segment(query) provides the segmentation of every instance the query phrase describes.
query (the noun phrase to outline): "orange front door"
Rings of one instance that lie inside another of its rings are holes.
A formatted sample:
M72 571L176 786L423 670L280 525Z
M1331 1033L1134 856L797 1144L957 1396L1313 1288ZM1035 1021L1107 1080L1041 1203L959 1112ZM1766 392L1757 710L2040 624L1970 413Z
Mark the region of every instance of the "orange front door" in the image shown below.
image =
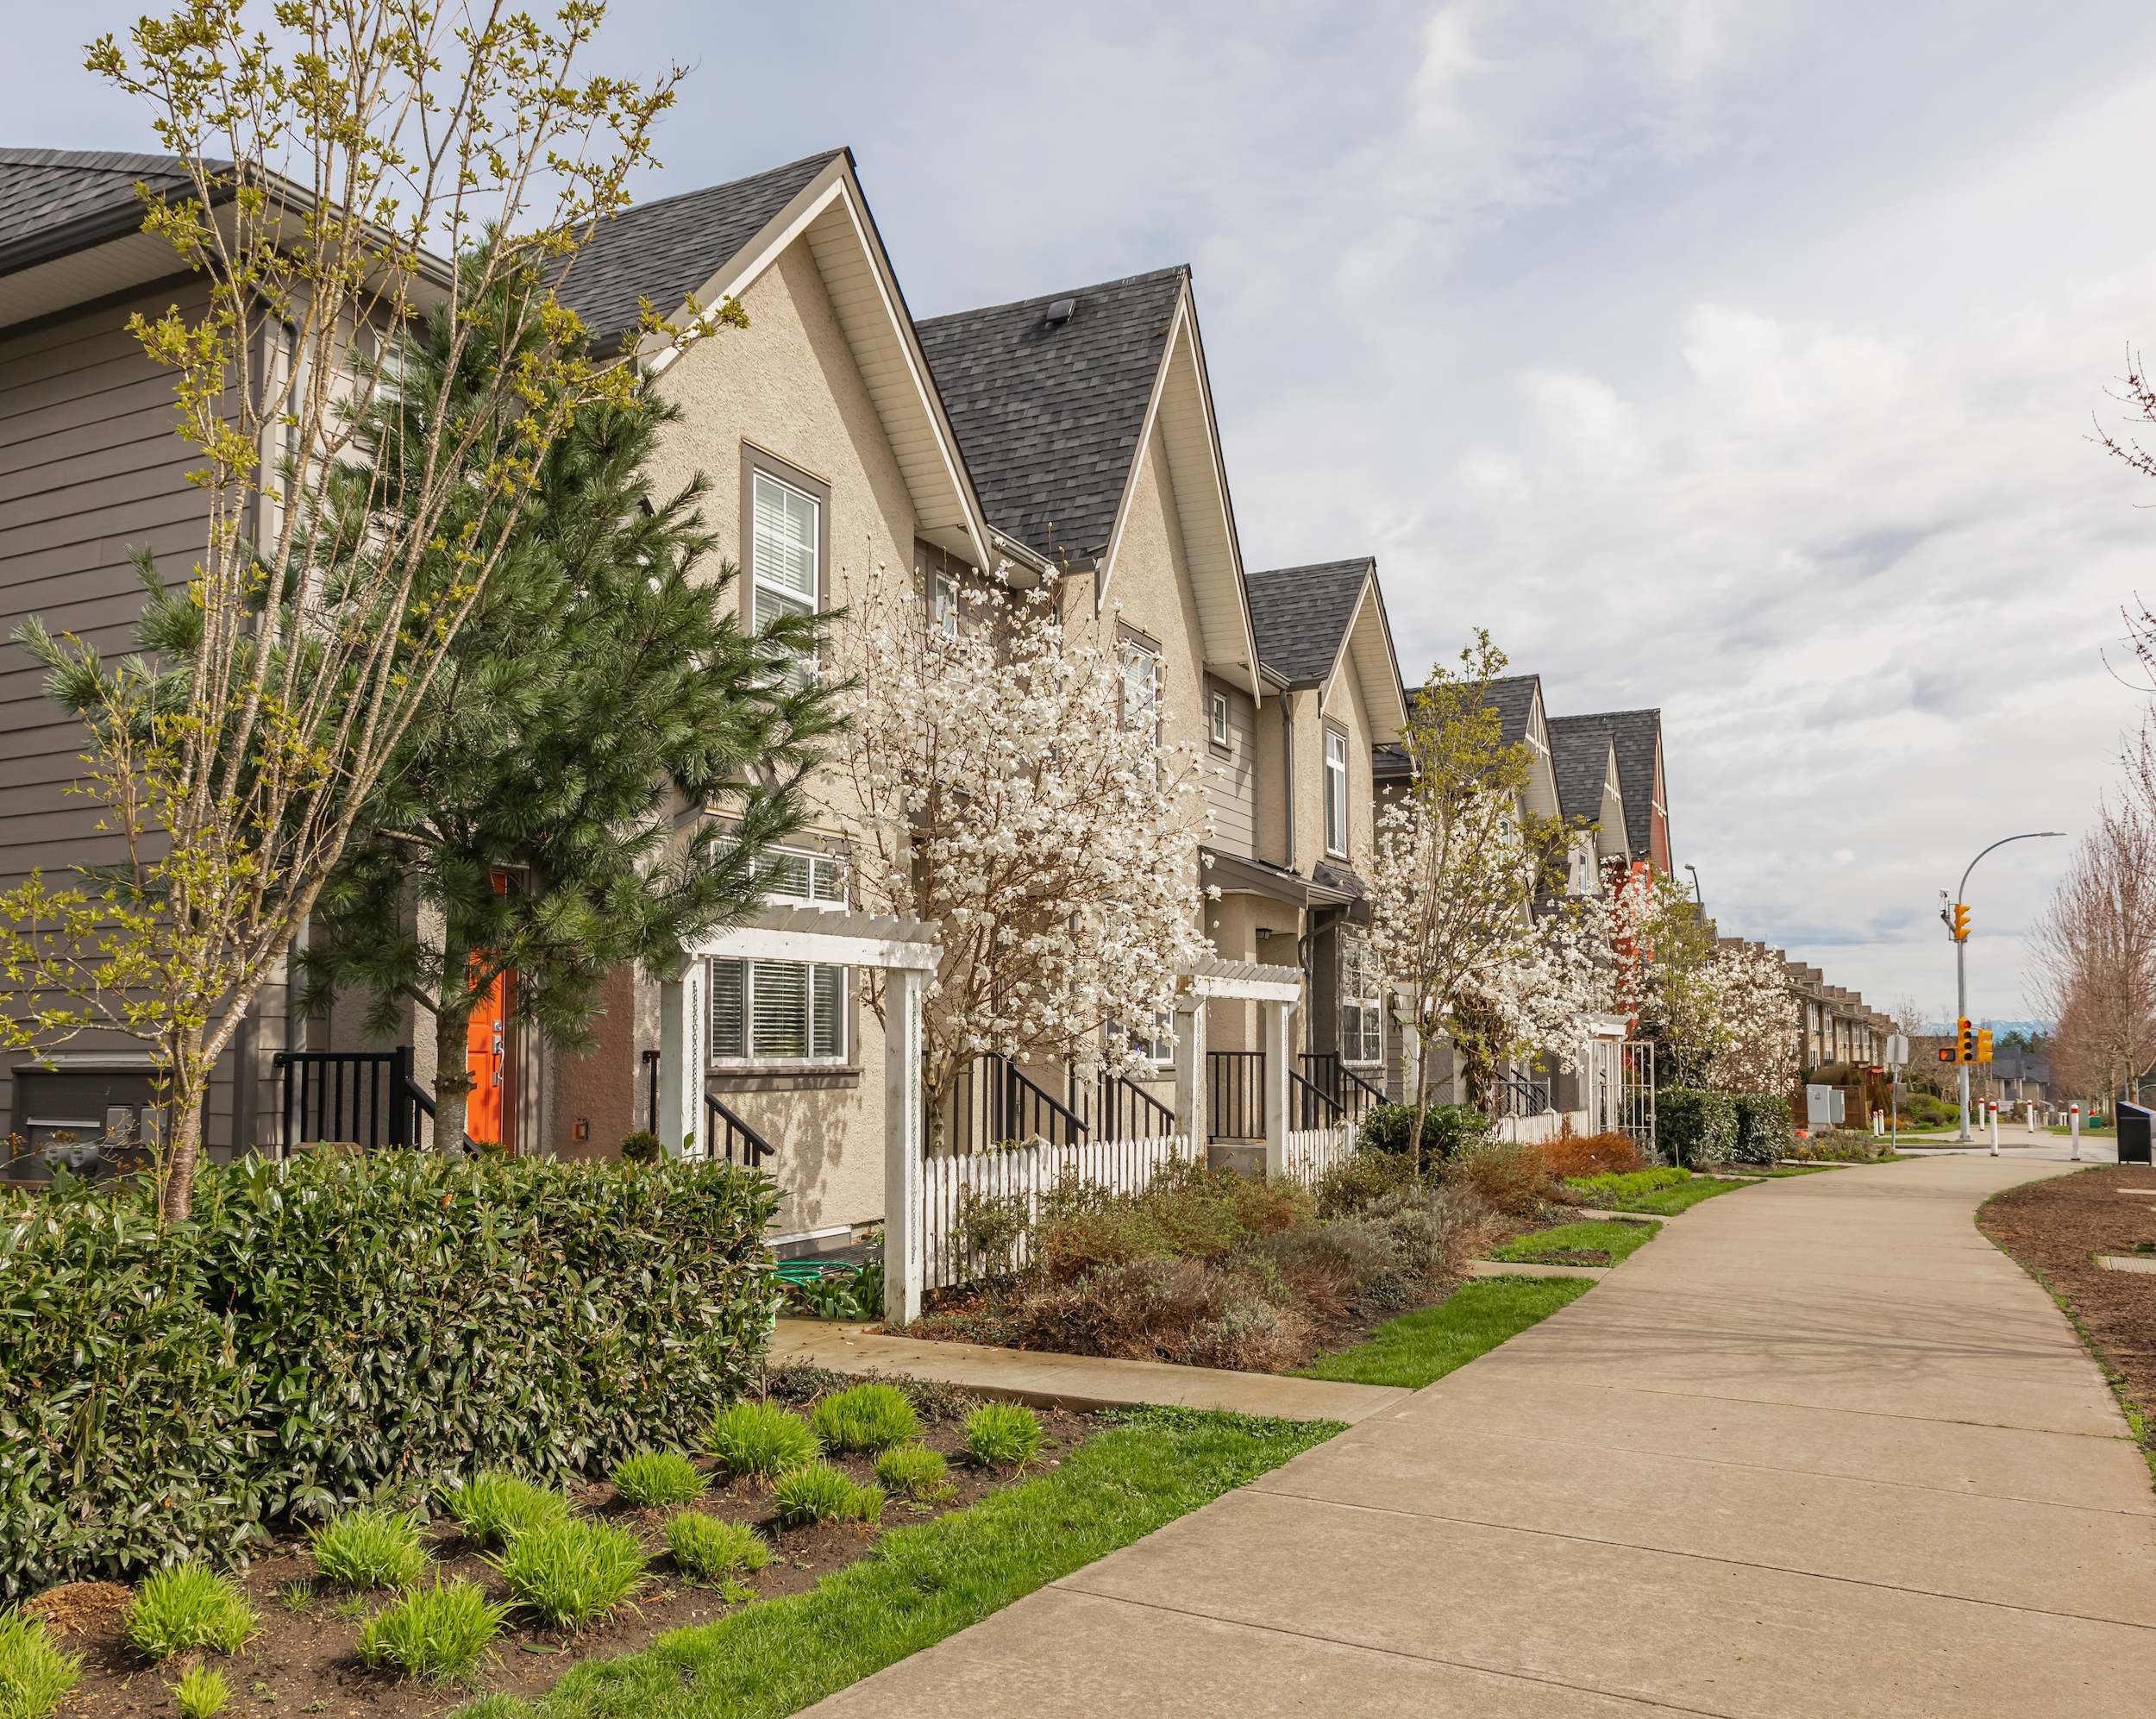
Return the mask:
M505 973L498 976L479 1001L469 1019L467 1032L467 1065L473 1084L467 1103L467 1134L475 1142L496 1142L513 1150L514 1142L511 1136L513 1111L510 1102L507 1028L514 974Z

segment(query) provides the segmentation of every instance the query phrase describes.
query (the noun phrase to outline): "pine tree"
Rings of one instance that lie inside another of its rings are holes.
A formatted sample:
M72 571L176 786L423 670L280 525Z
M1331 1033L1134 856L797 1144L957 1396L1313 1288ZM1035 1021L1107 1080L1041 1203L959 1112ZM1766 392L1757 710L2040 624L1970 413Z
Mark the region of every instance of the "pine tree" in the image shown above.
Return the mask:
M477 611L454 639L449 661L323 894L302 968L311 1007L347 988L371 993L370 1030L387 1034L410 998L434 1019L437 1141L459 1140L467 1119L468 1021L502 973L514 971L514 1010L556 1049L588 1050L603 979L627 960L664 971L693 938L755 905L761 857L801 825L800 781L833 725L829 688L797 672L821 640L815 618L788 618L752 636L741 624L733 566L718 562L698 507L708 487L700 474L672 497L656 496L648 472L660 435L679 415L646 386L629 402L583 411L549 451ZM398 496L425 478L398 468L400 449L425 446L423 415L480 391L441 385L450 345L439 323L410 340L361 436L366 461L351 474L356 492L373 477ZM448 530L417 588L412 625L425 625L428 601L454 581L459 546ZM466 367L517 361L475 342ZM715 804L726 817L693 817Z

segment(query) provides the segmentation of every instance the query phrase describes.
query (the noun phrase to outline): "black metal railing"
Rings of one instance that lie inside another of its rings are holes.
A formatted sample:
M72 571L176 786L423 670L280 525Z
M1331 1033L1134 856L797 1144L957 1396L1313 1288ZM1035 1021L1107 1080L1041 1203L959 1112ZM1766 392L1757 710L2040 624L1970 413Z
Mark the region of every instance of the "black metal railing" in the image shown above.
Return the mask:
M1289 1095L1290 1114L1295 1127L1307 1129L1333 1126L1344 1120L1344 1107L1299 1070L1289 1070Z
M1497 1076L1492 1087L1492 1115L1497 1119L1535 1117L1547 1113L1551 1108L1548 1082L1536 1080L1519 1072L1509 1072Z
M1304 1077L1333 1102L1342 1113L1336 1120L1357 1126L1371 1108L1387 1101L1382 1088L1344 1063L1338 1052L1307 1053L1300 1060Z
M386 1052L278 1051L273 1055L273 1067L280 1079L284 1143L287 1148L321 1142L351 1143L370 1149L424 1145L435 1108L429 1097L412 1077L412 1048L399 1045Z
M710 1148L715 1158L722 1155L729 1164L739 1162L751 1168L758 1167L764 1158L774 1154L776 1148L707 1088L704 1097L710 1131Z
M953 1083L947 1144L953 1151L963 1153L1014 1142L1040 1140L1056 1146L1081 1144L1092 1133L1087 1120L1026 1074L1011 1057L987 1052L961 1071Z
M1074 1099L1089 1098L1090 1102L1083 1107L1084 1119L1096 1137L1107 1140L1163 1138L1176 1132L1175 1109L1126 1076L1102 1074L1088 1095L1081 1086L1074 1094ZM1074 1101L1074 1110L1082 1107Z
M1207 1134L1208 1141L1260 1139L1265 1135L1264 1088L1266 1053L1263 1051L1211 1051L1206 1053Z

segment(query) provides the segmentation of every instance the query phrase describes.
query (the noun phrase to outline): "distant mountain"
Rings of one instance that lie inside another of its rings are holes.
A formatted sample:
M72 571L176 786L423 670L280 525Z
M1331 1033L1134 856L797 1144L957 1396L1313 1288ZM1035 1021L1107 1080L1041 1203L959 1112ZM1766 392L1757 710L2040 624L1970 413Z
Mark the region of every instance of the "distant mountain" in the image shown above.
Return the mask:
M1996 1038L2004 1038L2009 1032L2020 1032L2029 1036L2048 1036L2052 1030L2052 1023L2042 1020L1994 1019L1977 1018L1977 1026L1990 1029ZM1945 1021L1927 1026L1924 1030L1927 1034L1934 1036L1950 1033L1955 1025L1951 1021Z

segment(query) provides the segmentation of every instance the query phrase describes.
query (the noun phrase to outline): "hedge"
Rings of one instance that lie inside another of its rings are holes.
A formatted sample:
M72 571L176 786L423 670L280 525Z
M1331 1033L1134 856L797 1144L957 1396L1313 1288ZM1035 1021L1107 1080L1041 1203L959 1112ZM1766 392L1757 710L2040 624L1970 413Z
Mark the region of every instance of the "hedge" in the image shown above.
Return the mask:
M374 1497L421 1503L450 1477L501 1465L554 1482L596 1472L641 1448L685 1445L716 1408L740 1394L766 1346L770 1296L761 1233L776 1202L768 1179L724 1165L617 1164L321 1150L282 1165L254 1159L202 1170L191 1220L161 1230L148 1189L77 1183L0 1208L0 1597L85 1577L121 1577L185 1556L231 1562L266 1540L271 1526Z
M1795 1144L1795 1130L1788 1098L1769 1094L1743 1094L1734 1097L1736 1131L1732 1156L1739 1163L1770 1164L1788 1155Z
M1673 1088L1661 1089L1655 1097L1657 1141L1669 1151L1673 1164L1693 1169L1708 1169L1729 1161L1734 1151L1738 1131L1736 1100L1729 1094L1695 1088Z
M1443 1163L1490 1136L1491 1120L1476 1106L1453 1104L1430 1106L1425 1115L1422 1142L1426 1159ZM1373 1107L1364 1118L1357 1133L1357 1147L1362 1151L1401 1154L1407 1153L1416 1106L1405 1103L1385 1103Z

